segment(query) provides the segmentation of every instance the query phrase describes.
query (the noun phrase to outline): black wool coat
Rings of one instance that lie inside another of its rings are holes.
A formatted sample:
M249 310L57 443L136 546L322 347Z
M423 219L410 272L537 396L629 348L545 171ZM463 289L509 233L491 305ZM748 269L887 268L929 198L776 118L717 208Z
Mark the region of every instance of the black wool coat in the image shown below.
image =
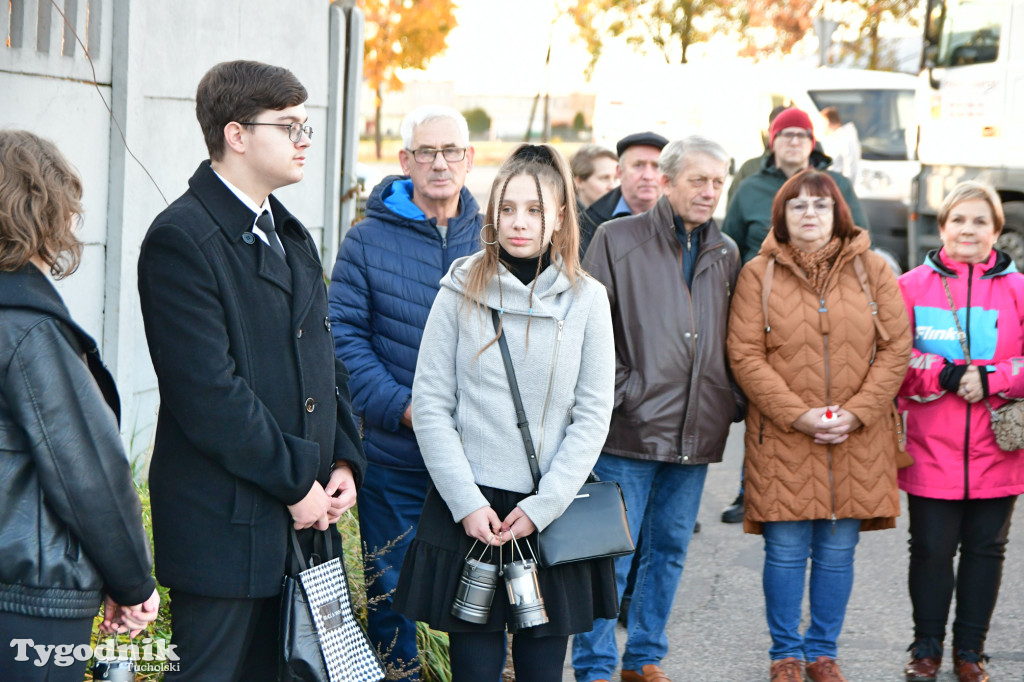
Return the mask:
M251 231L255 216L217 177L206 160L189 180L189 190L156 217L142 244L139 262L139 290L147 339L160 390L160 407L149 479L150 484L157 579L164 585L198 595L227 598L262 598L278 594L285 566L290 518L287 506L302 500L316 480L326 486L334 461L348 461L359 485L366 462L351 413L347 372L334 353L323 270L314 241L303 225L273 196L269 197L276 227L287 253L287 264Z

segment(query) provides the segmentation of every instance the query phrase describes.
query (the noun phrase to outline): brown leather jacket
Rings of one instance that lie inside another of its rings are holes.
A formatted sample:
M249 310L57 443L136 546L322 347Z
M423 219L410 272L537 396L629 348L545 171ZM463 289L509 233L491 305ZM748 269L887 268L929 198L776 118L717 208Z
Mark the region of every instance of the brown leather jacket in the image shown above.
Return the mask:
M586 254L585 268L606 287L611 303L617 365L615 407L604 452L625 457L693 465L720 461L731 421L742 418L745 401L729 375L726 357L726 329L730 299L740 267L737 245L711 221L702 231L691 291L683 278L682 247L676 235L672 207L664 197L648 212L607 222L600 227Z

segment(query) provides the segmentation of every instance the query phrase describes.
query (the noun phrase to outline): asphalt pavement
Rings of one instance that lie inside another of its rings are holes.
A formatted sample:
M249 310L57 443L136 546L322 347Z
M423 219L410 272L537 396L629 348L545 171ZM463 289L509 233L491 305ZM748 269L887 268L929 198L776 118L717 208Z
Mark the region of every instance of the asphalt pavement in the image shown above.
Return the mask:
M742 455L743 424L733 425L723 463L710 465L700 513L702 531L693 538L668 627L669 651L661 666L674 682L768 682L770 636L767 630L761 580L764 547L760 536L744 534L741 524L721 524L720 513L735 498ZM908 560L906 504L903 496L901 516L895 529L862 533L857 551L855 583L839 645L838 662L849 682L900 682L912 634L911 607L906 585ZM994 682L1024 682L1024 502L1015 511L999 600L993 618L985 652L992 658L987 667ZM955 682L949 636L939 682ZM568 654L562 682L574 681ZM625 628L616 627L620 653L625 643ZM806 596L804 626L807 621Z

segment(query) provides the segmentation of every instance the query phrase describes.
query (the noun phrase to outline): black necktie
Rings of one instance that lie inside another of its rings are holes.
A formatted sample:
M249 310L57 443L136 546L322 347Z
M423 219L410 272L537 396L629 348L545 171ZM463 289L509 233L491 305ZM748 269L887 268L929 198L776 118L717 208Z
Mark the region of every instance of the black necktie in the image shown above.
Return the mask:
M272 250L277 253L284 259L285 253L279 238L276 233L273 221L268 211L263 211L256 220L256 227L260 228L265 234Z

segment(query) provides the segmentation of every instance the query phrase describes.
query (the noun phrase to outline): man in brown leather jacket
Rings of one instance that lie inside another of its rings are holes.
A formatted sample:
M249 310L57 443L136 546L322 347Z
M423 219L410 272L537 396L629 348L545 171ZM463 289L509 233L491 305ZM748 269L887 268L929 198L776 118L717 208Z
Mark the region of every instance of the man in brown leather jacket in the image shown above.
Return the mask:
M658 664L668 651L666 627L697 515L708 463L721 461L730 423L741 418L745 404L728 371L725 346L729 301L741 265L737 245L720 231L712 218L727 175L730 157L720 144L696 135L667 144L658 160L663 195L650 211L602 224L586 254L585 268L606 286L611 303L616 351L616 397L609 434L595 471L602 480L615 480L622 486L634 541L643 529L644 540L637 554L637 574L628 616L629 634L622 660L622 682L669 682ZM611 680L618 662L613 620L597 620L593 631L574 637L573 664L578 682ZM617 559L616 576L621 596L632 557Z

